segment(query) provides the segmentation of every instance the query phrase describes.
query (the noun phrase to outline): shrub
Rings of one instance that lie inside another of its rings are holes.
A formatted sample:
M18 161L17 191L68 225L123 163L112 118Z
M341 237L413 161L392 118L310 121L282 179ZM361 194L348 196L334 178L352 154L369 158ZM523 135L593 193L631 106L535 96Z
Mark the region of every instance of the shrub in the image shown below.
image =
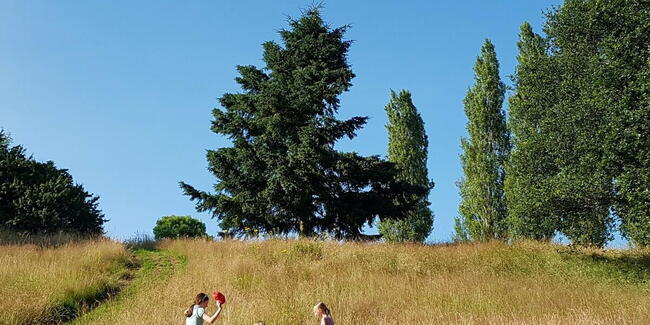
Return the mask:
M99 197L87 192L82 185L75 182L69 172L65 169L57 168L52 161L44 162L39 162L26 154L26 150L20 145L12 146L10 137L0 128L0 228L22 234L50 235L61 233L76 233L84 236L91 235L99 235L103 233L104 216L98 206Z
M173 216L165 216L158 220L153 230L156 239L168 238L191 237L205 237L207 236L205 224L201 221L188 216Z

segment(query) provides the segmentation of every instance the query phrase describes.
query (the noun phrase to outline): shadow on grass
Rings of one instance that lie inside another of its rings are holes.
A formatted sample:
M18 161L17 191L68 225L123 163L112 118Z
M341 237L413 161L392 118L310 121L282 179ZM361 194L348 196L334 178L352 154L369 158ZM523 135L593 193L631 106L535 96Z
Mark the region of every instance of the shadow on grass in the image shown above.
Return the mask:
M617 251L585 251L578 249L567 249L560 252L567 258L574 259L578 262L576 265L583 269L587 269L592 275L613 279L624 283L637 285L650 284L650 252L641 250L628 250L623 252Z
M90 292L79 295L71 295L66 297L65 301L50 310L47 315L30 323L31 324L62 324L72 320L84 313L95 308L105 301L116 295L120 292L121 288L120 286L103 286L95 292Z
M120 283L111 285L107 284L95 287L88 288L81 292L68 292L63 300L57 303L41 317L35 319L26 324L62 324L71 322L83 315L95 309L106 302L113 299L127 288L139 270L143 268L150 268L149 261L143 259L143 252L158 252L155 240L149 236L145 235L137 235L123 243L131 253L131 257L125 262L126 271L120 278ZM55 246L87 239L74 236L66 236L60 235L52 237L13 237L12 242L24 244L26 243L35 244L41 246Z
M96 308L82 315L74 320L70 325L75 325L92 324L96 321L113 314L122 312L125 308L129 308L130 304L136 299L138 299L141 292L147 292L160 283L171 276L176 271L183 268L187 265L187 257L173 251L166 250L150 249L153 246L147 245L142 248L131 248L134 255L137 259L138 263L138 267L133 273L133 278L126 287L121 289L120 294L106 301Z
M127 271L120 277L121 283L112 285L106 284L99 286L89 288L81 292L71 293L67 293L64 299L56 304L42 316L33 320L26 324L63 324L72 321L78 317L96 308L105 302L113 298L117 295L125 288L133 277L135 272L140 267L140 263L131 259L125 264Z

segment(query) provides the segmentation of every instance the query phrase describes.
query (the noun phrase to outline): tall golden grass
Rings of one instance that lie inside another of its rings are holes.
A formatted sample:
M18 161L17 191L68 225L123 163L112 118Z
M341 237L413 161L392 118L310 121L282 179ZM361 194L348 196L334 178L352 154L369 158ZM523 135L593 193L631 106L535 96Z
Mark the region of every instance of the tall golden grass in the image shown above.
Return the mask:
M71 241L54 247L41 245L41 240L38 245L30 244L0 245L0 324L47 324L58 323L70 317L81 309L84 303L90 303L97 297L117 287L127 271L126 265L130 257L125 247L120 243L104 239L77 242Z
M221 317L217 322L224 324L251 324L261 320L268 324L317 324L310 308L321 300L328 305L337 324L553 324L650 324L650 292L648 283L647 252L625 251L574 251L561 246L527 242L510 245L502 243L469 244L445 246L398 245L274 240L260 242L178 240L160 242L159 249L174 251L187 256L188 264L174 273L167 281L136 293L126 309L114 309L94 319L93 324L183 324L183 313L198 292L222 291L228 297ZM208 312L213 313L215 308L212 300Z

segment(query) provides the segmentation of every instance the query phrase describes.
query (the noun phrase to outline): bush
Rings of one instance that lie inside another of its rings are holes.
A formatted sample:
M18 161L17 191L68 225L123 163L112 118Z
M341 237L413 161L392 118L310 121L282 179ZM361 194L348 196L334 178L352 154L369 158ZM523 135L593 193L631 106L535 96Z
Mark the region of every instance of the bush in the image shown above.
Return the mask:
M173 216L165 216L158 220L153 231L156 239L168 238L191 237L207 237L206 228L205 224L201 221L188 216Z
M66 169L57 168L52 161L44 162L39 162L27 155L25 149L21 146L12 146L10 137L0 128L0 228L22 234L48 235L62 233L76 233L84 236L89 235L99 235L103 233L103 224L106 220L98 206L99 197L87 192L82 185L76 183Z

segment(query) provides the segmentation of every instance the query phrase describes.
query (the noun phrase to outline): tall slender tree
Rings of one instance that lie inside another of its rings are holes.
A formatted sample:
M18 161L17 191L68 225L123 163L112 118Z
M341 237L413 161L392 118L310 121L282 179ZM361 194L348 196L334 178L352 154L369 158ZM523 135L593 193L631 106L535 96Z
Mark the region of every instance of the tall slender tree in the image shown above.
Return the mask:
M471 239L476 240L485 240L505 238L507 233L505 222L507 211L503 187L505 173L504 166L510 152L510 141L505 119L505 114L502 108L505 90L505 86L499 76L499 65L493 44L486 39L474 67L475 77L475 84L468 91L464 101L465 111L468 119L467 128L469 137L461 139L461 143L463 150L461 157L464 175L459 184L461 199L459 210L461 218L458 223L464 228Z
M550 178L558 172L554 158L550 153L549 125L548 120L550 113L557 101L558 78L549 58L545 38L534 33L530 24L525 23L521 26L518 44L519 52L517 59L518 63L513 79L514 93L509 99L509 128L512 133L512 142L513 146L509 161L506 166L505 190L508 206L508 218L509 230L512 237L542 240L551 240L559 227L558 217L551 205Z
M424 127L424 123L412 100L410 91L403 90L398 93L391 91L391 99L385 108L388 118L387 128L389 137L388 146L388 160L396 164L399 169L398 178L410 184L424 187L428 189L433 188L433 183L428 177L427 161L428 153L428 139ZM379 224L379 230L385 240L390 241L424 241L430 233L433 225L433 214L429 208L428 191L416 198L417 202L416 209L409 214L408 218L401 220L382 220Z
M259 69L253 66L237 66L241 76L236 79L243 89L244 93L224 94L219 101L226 110L214 109L212 131L230 137L234 146L207 151L209 170L218 178L214 194L198 190L187 184L181 183L182 190L196 202L198 211L211 211L220 221L221 228L233 235L243 235L255 231L273 234L298 233L305 236L326 233L339 237L354 237L359 235L363 226L373 222L377 218L404 218L417 202L412 197L427 190L397 180L397 169L394 164L376 156L364 157L354 153L342 153L334 149L335 143L343 137L354 138L357 130L366 123L367 117L356 117L346 120L338 120L335 116L339 109L339 95L350 88L354 75L347 61L347 53L351 42L343 39L348 26L331 29L323 20L317 8L308 9L299 19L289 21L291 29L279 31L283 45L272 42L263 43L265 69Z

